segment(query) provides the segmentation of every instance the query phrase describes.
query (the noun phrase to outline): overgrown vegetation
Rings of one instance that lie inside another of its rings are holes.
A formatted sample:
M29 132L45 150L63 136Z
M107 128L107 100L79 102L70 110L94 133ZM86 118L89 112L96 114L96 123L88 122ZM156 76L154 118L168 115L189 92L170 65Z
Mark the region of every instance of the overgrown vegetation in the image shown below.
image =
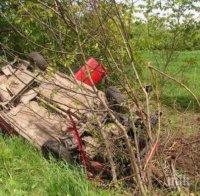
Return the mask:
M129 108L128 115L134 115L129 104L130 99L135 104L147 128L145 135L151 142L149 151L154 150L153 145L158 143L163 133L174 132L183 128L188 129L190 133L198 129L198 119L200 91L199 87L200 83L198 79L200 72L200 23L197 18L198 2L190 0L149 1L143 0L136 4L131 0L118 2L114 0L106 1L102 0L94 1L61 1L57 0L43 1L38 0L32 1L22 1L9 0L0 3L0 29L1 54L3 61L10 60L19 56L24 59L30 51L38 51L44 55L53 71L59 70L68 74L85 63L88 57L93 56L105 65L109 73L109 83L117 86L130 97L125 101ZM18 194L36 193L45 194L52 191L52 195L68 193L74 195L83 194L87 195L94 194L92 184L80 182L84 179L82 173L79 181L79 173L65 165L58 166L53 162L48 162L33 151L29 151L30 147L26 144L21 144L18 139L1 139L2 159L2 180L4 184L2 193L14 193L16 190ZM145 169L151 166L151 158L145 165L139 161L141 157L138 152L137 136L135 140L134 149L129 148L129 141L127 136L127 143L130 158L130 162L135 191L145 194L152 185L147 173L152 171ZM162 111L164 115L163 120L158 117L158 124L157 128L152 128L150 121L154 110ZM144 85L152 85L154 90L153 94L149 96L144 89ZM32 172L36 175L28 175L19 168L21 164L28 170L33 167ZM179 127L182 117L187 114L191 117ZM13 154L22 157L16 165L16 158ZM23 145L20 149L12 148L16 145ZM45 177L41 178L40 166L43 168L42 172ZM113 180L115 186L117 181L114 173ZM95 194L105 194L97 189ZM27 160L31 153L34 159ZM30 184L27 184L25 179L30 179ZM121 127L126 137L126 131Z

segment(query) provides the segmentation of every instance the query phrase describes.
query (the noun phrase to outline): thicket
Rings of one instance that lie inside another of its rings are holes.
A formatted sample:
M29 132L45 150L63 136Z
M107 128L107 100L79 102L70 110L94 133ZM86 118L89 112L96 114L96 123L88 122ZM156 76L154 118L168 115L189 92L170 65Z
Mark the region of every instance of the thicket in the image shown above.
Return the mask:
M108 1L98 0L99 1L89 0L80 1L74 0L53 0L45 1L41 0L23 1L9 0L0 4L1 12L1 17L0 21L1 29L1 54L12 59L17 55L24 59L28 53L32 51L37 51L43 54L47 59L52 67L63 71L71 71L77 66L83 65L88 57L93 56L104 63L109 71L111 82L115 82L128 97L124 103L127 107L127 113L130 118L131 124L134 125L134 117L137 115L146 128L144 135L147 141L147 151L142 156L137 142L140 140L138 132L134 130L134 144L131 143L126 129L122 124L115 116L113 112L101 98L95 86L94 93L98 99L102 102L105 110L122 133L123 143L127 151L130 171L128 179L132 179L131 184L135 189L140 191L144 195L147 193L154 180L150 173L154 173L151 167L152 160L160 139L164 127L161 121L161 105L160 96L164 78L170 79L182 87L193 96L199 108L200 104L194 93L182 83L165 73L169 66L172 59L176 57L177 51L184 50L196 50L200 49L200 45L199 22L195 18L196 2L188 0L172 0L162 3L164 1L143 1L143 4L135 6L134 1L125 1L120 3L113 0ZM119 169L120 161L115 157L121 157L122 152L120 156L110 153L107 147L109 163L112 171L113 184L117 184L117 180L125 181L119 174ZM148 52L155 53L159 50L162 61L157 67L149 62L145 62L142 57L141 53ZM145 73L150 77L154 91L154 100L152 100L145 88L145 83L143 79ZM157 114L157 120L158 126L154 129L151 122L153 113ZM102 142L108 143L112 144L114 138L103 138ZM165 187L165 178L161 184ZM143 13L142 18L137 15ZM136 106L137 113L133 110ZM162 164L159 160L157 164ZM156 12L160 11L161 15Z
M116 7L120 14L121 20L126 31L126 39L131 43L131 47L136 51L149 51L160 50L170 54L174 51L191 50L200 50L200 23L194 13L198 13L195 1L177 1L171 0L166 3L162 3L162 1L143 1L140 5L136 5L131 1L124 1L120 2L99 0L94 3L91 1L56 1L52 0L48 1L32 0L23 1L9 0L0 3L1 16L0 21L0 33L1 53L2 55L5 51L7 55L16 54L23 55L33 51L41 51L45 56L49 57L54 66L61 67L76 64L83 61L77 37L79 37L84 52L86 56L94 56L100 59L105 59L106 47L110 50L118 50L122 57L126 59L123 48L117 48L123 41L118 27L120 23L116 18ZM103 35L106 34L106 39Z

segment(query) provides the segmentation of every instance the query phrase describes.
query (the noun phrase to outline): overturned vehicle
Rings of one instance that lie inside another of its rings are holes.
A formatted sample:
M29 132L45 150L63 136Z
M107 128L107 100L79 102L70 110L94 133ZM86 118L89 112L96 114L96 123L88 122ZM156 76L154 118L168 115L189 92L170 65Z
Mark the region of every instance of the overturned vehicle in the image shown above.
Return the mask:
M0 72L0 127L3 132L9 134L18 134L32 143L43 152L44 156L48 157L49 153L53 154L57 158L61 158L68 162L77 162L83 165L90 177L99 177L99 179L115 180L120 178L125 179L129 182L132 182L131 168L138 169L133 165L135 164L130 156L131 152L134 157L136 153L140 153L141 161L145 162L149 149L149 137L146 130L146 126L143 120L146 114L132 107L134 116L131 121L127 111L127 107L124 103L125 97L116 87L108 85L105 92L98 90L95 85L99 83L106 74L105 68L94 59L90 59L78 72L69 76L59 72L48 72L48 68L47 63L41 55L35 52L30 54L27 61L17 58L12 62L3 65ZM157 112L150 118L152 125L157 124L160 113ZM139 149L135 150L135 141ZM136 130L138 138L135 137Z

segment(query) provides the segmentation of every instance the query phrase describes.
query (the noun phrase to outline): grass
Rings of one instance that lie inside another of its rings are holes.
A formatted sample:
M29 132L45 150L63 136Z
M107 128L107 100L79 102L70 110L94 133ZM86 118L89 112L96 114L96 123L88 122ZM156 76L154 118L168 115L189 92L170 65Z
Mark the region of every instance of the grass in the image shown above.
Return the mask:
M173 57L165 72L174 77L179 81L188 86L193 93L195 93L198 98L200 98L200 82L199 78L200 74L200 51L184 51L182 52L176 52ZM190 109L195 110L199 107L196 102L192 96L184 89L177 84L168 79L161 77L160 80L161 86L160 84L162 95L162 102L168 106L176 105L183 109L189 108ZM151 62L153 66L155 66L162 70L166 61L164 55L160 52L156 52L150 53L145 52L141 54L146 62ZM145 78L147 83L152 83L150 75Z
M19 138L4 138L0 135L0 195L38 195L36 196L45 195L60 195L79 196L84 195L88 196L103 195L109 195L109 193L96 187L96 185L86 180L84 175L80 168L75 168L66 164L62 163L58 163L52 160L50 161L45 160L39 152L33 147L29 144L23 140Z

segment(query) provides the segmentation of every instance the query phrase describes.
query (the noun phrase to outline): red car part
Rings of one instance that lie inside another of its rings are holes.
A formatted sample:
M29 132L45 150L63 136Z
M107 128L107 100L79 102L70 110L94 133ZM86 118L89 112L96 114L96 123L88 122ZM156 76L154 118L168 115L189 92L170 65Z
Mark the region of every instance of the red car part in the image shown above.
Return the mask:
M68 115L71 122L71 127L70 125L69 130L73 132L74 136L75 140L76 138L78 148L80 155L82 163L86 170L87 170L88 162L88 160L82 144L82 140L77 129L76 124L73 119L71 113L71 112L72 111L68 110Z
M87 61L86 65L82 66L80 70L75 73L75 78L80 81L91 86L99 84L102 80L107 74L107 72L103 65L98 62L93 58L91 58Z

